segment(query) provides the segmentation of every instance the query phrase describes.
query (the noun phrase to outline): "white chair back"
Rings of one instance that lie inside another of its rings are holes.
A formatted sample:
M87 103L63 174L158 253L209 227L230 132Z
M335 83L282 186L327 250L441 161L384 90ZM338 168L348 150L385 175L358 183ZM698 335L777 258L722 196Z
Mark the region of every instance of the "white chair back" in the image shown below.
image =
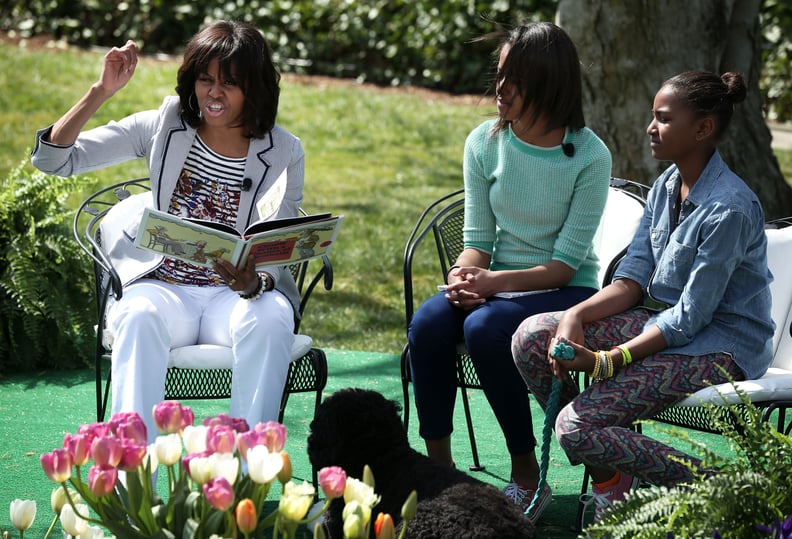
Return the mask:
M622 190L614 187L610 187L602 219L595 235L593 244L600 263L600 268L597 281L602 284L610 262L630 243L640 223L644 210L644 205L641 201Z
M792 226L778 229L767 229L768 246L767 248L768 266L773 275L774 279L770 286L772 298L772 318L776 325L776 329L773 338L774 361L771 366L792 371L792 335L790 335L790 324L792 324L792 271L789 266L792 259Z

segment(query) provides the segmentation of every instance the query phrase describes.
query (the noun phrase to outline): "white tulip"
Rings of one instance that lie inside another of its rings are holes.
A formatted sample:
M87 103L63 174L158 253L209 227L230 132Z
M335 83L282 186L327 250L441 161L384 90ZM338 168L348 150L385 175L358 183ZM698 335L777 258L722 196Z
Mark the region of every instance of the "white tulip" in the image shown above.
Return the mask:
M71 504L65 504L61 510L60 517L61 525L64 531L73 536L76 537L84 533L88 530L88 522L79 516L77 513L83 515L88 515L89 511L87 504L76 504L76 514L75 509Z
M188 454L206 452L206 435L208 427L201 425L197 426L186 426L182 433L182 439L185 447Z
M169 434L167 435L161 435L157 437L154 443L155 454L159 462L167 467L177 463L181 459L182 453L182 440L178 434Z
M283 493L279 501L279 512L283 517L292 522L298 522L303 519L313 503L315 491L313 486L304 481L302 484L297 484L289 480L283 487Z
M214 453L208 457L211 470L211 478L223 477L232 485L234 484L239 473L239 461L232 453Z
M88 529L75 539L107 539L102 529L96 526L89 526Z
M66 493L66 489L62 484L52 491L50 500L52 509L55 514L59 514L63 506L69 503ZM69 488L68 493L74 503L83 503L82 499L76 490Z
M283 456L278 452L274 452L270 453L266 446L261 445L257 445L248 450L247 456L248 470L248 474L253 481L259 484L266 484L271 483L283 467Z
M18 530L23 531L31 527L36 515L36 502L32 500L27 500L15 499L10 504L10 518L13 526Z
M354 503L359 504L362 512L363 522L364 527L370 522L372 508L380 502L380 497L375 493L373 488L364 482L354 478L348 478L346 484L344 492L344 500L346 504L350 504Z
M189 474L191 479L198 485L202 485L208 481L213 476L211 475L212 469L208 457L194 457L189 460Z
M152 475L156 474L158 469L159 463L156 452L155 444L150 444L147 448L147 452L141 464L143 471L148 464L149 464Z

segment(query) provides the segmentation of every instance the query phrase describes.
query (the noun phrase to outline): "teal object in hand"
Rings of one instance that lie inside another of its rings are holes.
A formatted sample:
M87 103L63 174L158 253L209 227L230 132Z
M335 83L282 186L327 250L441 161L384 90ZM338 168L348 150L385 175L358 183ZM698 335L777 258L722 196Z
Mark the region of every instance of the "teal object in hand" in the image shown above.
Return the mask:
M563 342L560 342L553 346L551 353L551 356L557 359L570 360L574 359L575 355L575 351L573 347Z

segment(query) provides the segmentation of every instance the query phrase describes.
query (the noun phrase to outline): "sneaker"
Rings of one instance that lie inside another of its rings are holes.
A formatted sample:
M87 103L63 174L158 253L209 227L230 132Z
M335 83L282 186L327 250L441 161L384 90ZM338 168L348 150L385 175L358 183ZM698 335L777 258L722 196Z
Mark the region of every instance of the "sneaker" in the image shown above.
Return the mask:
M607 482L604 486L592 483L592 494L584 494L580 496L580 500L586 507L594 504L594 522L600 522L606 510L625 497L626 493L636 488L639 483L639 479L629 475L618 472L612 481Z
M529 514L527 512L533 500L535 493L535 489L524 489L517 483L512 480L503 490L504 494L524 511L530 522L534 524L538 521L541 515L550 503L552 499L552 491L549 485L545 484L539 496L533 509Z

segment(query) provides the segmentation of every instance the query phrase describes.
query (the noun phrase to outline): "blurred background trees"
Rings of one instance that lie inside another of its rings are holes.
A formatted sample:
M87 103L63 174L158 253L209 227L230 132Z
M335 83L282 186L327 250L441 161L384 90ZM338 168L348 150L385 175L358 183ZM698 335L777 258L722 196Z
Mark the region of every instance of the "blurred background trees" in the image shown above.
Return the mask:
M771 147L771 134L766 123L766 111L771 104L776 112L782 109L780 96L769 101L761 90L763 57L768 55L768 41L763 38L761 24L761 0L666 0L662 2L625 2L621 0L560 0L557 22L569 32L576 43L584 66L584 87L587 121L607 144L614 155L614 174L649 184L668 164L653 159L648 145L646 132L654 95L665 80L678 73L694 69L703 69L719 73L734 71L744 74L748 89L746 101L737 106L730 128L719 148L730 167L742 177L761 199L767 216L773 218L789 215L792 208L792 190L784 178ZM790 8L774 5L779 13ZM776 55L784 51L776 49L772 53Z
M687 69L736 70L745 73L750 85L749 101L738 109L731 135L721 148L726 160L758 192L770 217L785 215L792 209L792 193L772 153L766 120L792 121L792 3L787 0L671 0L667 2L623 2L619 0L245 0L141 1L97 0L1 0L9 6L0 10L0 28L26 36L49 35L73 45L110 47L134 38L147 54L178 54L186 41L201 25L219 18L241 19L259 27L270 43L284 72L350 78L386 86L414 85L456 93L483 93L492 76L492 44L470 41L503 25L532 20L556 20L572 34L582 56L587 87L586 105L589 125L605 140L614 153L614 174L649 183L663 166L652 159L642 131L654 93L665 78Z

